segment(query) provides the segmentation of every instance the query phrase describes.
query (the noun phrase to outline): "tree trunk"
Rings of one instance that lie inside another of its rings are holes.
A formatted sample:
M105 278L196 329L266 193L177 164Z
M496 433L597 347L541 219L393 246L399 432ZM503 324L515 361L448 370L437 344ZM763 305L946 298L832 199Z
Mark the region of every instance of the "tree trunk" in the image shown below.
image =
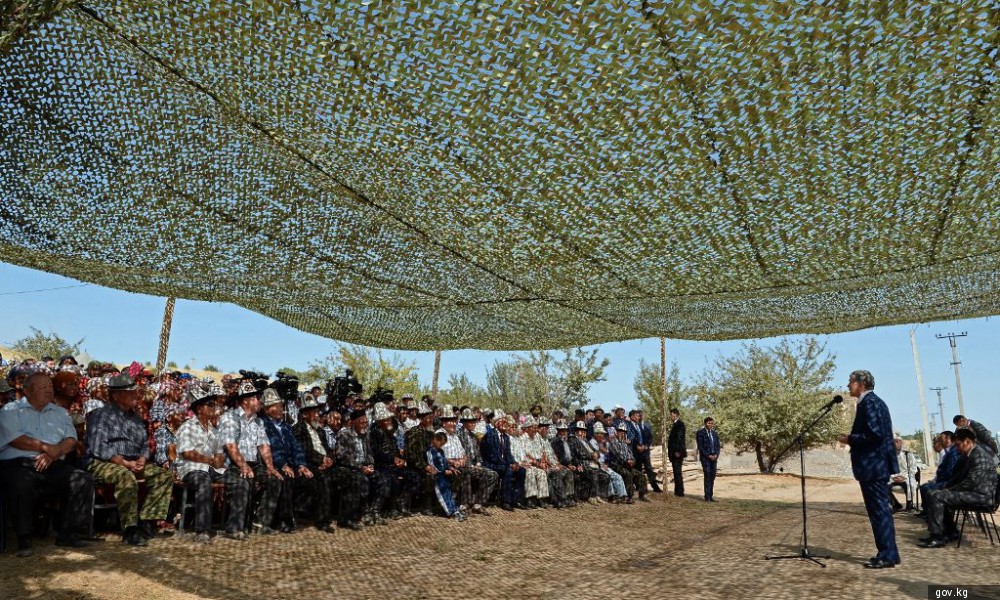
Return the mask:
M762 443L758 441L755 444L755 451L758 465L760 473L770 473L773 469L773 465L767 465L765 461Z

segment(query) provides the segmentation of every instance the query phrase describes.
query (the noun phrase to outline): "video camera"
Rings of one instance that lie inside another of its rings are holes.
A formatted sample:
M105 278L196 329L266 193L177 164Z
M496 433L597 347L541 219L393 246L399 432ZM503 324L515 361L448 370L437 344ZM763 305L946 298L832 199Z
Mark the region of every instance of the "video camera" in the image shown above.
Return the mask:
M280 371L275 374L275 380L270 385L286 403L295 402L298 398L299 379L295 376Z
M269 382L267 375L253 371L244 370L240 369L239 372L243 379L251 381L257 389L258 391L262 391L268 386Z
M332 410L341 411L345 405L346 399L349 394L361 394L363 390L363 386L354 375L352 369L346 369L344 376L327 381L325 393L327 397L327 401L328 407Z
M393 390L386 390L378 387L368 400L369 405L373 405L378 402L388 403L390 401L394 399L394 395Z

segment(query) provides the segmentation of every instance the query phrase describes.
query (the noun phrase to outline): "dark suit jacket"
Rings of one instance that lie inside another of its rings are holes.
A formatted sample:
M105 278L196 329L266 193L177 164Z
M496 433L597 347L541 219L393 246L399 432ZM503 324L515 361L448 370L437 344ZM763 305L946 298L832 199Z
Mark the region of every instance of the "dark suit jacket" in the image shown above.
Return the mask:
M686 427L683 420L679 419L672 424L669 434L667 446L669 454L669 458L673 460L677 458L676 453L681 453L682 457L687 457L686 440Z
M558 436L551 441L551 444L555 454L561 465L566 466L578 466L578 462L574 459L571 447L570 445L568 453L566 446L564 446L562 438L558 437ZM570 439L566 438L566 443L570 444Z
M853 474L856 480L863 481L888 480L891 475L900 471L893 441L893 432L890 415L886 403L871 391L858 404L849 440Z
M326 447L326 435L322 430L316 431L318 437L323 445L319 452L312 447L311 438L307 428L310 427L305 420L300 419L292 428L293 434L303 449L308 467L312 469L318 468L325 457L329 457L332 461L334 458L333 452Z
M959 470L952 479L946 489L953 491L971 492L982 496L983 503L992 504L997 482L997 458L988 447L977 444L962 462Z
M508 435L500 432L494 428L490 428L480 443L480 452L482 456L482 460L485 467L495 470L506 470L515 462L512 455L510 445L510 439Z
M697 430L696 437L696 441L700 461L707 461L709 455L718 455L721 451L721 441L718 435L718 432L714 432L714 435L709 435L709 430L705 428Z
M984 445L995 454L999 453L997 443L990 431L985 426L978 422L970 419L968 424L975 434L977 439L977 445Z

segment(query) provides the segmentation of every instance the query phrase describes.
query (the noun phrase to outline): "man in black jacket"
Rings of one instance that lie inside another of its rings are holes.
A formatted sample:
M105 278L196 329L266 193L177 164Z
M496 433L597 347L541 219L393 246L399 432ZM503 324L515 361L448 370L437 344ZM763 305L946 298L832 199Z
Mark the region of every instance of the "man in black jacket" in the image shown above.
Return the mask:
M994 456L998 454L998 445L993 435L984 425L979 422L971 420L962 415L956 415L953 419L953 423L959 428L969 428L974 432L976 439L977 445L981 445L986 447L993 452Z
M680 419L679 410L676 408L670 408L670 417L673 422L669 434L667 447L672 468L673 473L674 495L680 497L685 496L682 468L684 459L687 455L686 442L686 428L684 422Z
M976 443L976 435L971 429L959 428L955 434L955 444L964 458L956 474L944 489L930 491L925 500L925 509L928 514L928 527L930 536L922 540L921 547L938 548L947 545L949 539L957 534L951 509L957 505L969 504L992 508L997 482L997 455L982 445Z

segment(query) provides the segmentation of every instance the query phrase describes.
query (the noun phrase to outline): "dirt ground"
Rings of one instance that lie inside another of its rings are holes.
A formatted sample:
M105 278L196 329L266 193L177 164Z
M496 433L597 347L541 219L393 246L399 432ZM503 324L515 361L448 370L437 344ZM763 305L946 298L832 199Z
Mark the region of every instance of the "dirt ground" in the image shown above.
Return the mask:
M146 550L127 547L113 537L84 551L68 551L38 540L34 558L18 559L9 553L0 557L0 598L74 599L315 598L683 598L927 598L927 584L967 585L1000 584L1000 547L992 547L979 531L969 531L962 548L918 549L915 541L926 532L923 521L901 513L895 519L903 563L896 568L870 572L860 565L876 551L856 483L843 480L808 480L809 540L813 552L832 555L825 569L801 560L765 561L765 554L798 554L801 530L799 479L789 476L721 476L716 486L717 504L699 500L700 481L691 476L688 498L654 493L652 503L631 506L587 505L568 510L501 512L460 523L422 516L356 532L326 534L311 530L238 542L218 539L207 548L172 538L157 539Z

